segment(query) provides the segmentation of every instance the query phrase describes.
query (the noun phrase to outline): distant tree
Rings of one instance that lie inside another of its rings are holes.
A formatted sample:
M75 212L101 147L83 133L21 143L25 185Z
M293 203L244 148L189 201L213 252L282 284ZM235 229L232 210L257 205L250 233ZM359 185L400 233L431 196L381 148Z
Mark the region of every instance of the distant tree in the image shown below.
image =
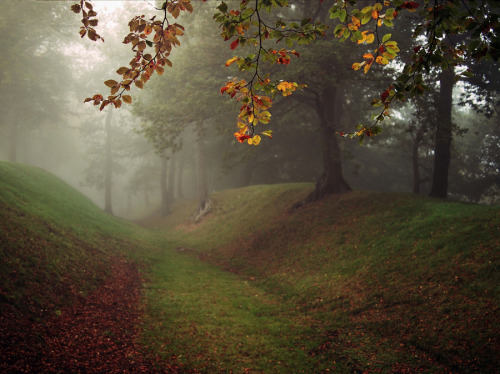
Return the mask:
M104 210L113 215L113 177L126 171L124 164L127 157L134 156L130 152L130 142L133 141L128 135L125 128L116 125L117 120L112 121L113 113L110 109L101 123L93 122L84 123L81 129L84 140L88 147L86 154L88 161L88 165L84 172L84 179L81 185L94 187L104 191Z
M56 109L63 98L69 96L69 92L67 82L70 70L62 61L62 52L59 46L64 43L65 36L59 33L43 20L50 19L61 25L67 25L65 14L66 10L63 4L55 4L49 8L40 2L32 2L30 6L31 12L26 12L26 3L18 1L1 1L0 6L0 32L2 36L2 52L0 56L0 89L2 93L0 97L0 137L8 140L8 158L12 161L17 161L19 156L19 145L29 137L31 129L51 126L62 121L62 114ZM27 36L18 30L30 30L30 37Z

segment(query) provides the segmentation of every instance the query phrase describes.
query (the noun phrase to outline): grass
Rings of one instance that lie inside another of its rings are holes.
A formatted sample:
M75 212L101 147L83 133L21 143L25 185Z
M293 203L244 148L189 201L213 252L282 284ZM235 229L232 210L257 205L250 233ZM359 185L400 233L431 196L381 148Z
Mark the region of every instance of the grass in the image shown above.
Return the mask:
M288 212L288 206L307 194L311 187L306 185L283 185L279 186L257 186L213 194L214 210L200 225L190 224L187 219L194 206L185 203L177 208L173 215L165 220L152 219L147 223L165 234L170 247L187 249L184 256L197 259L235 274L256 289L256 294L279 301L273 312L300 327L295 333L294 357L301 357L293 362L294 372L361 371L492 372L498 367L498 297L499 293L498 260L500 218L498 208L441 201L415 196L357 191L346 195L331 197L320 203L307 206L293 213ZM253 366L255 372L276 372L278 367ZM232 362L223 369L240 373L245 368ZM284 344L279 339L267 343L271 353L275 344ZM286 324L280 327L284 341L288 341ZM221 286L211 290L226 293ZM220 352L222 344L212 348ZM156 294L149 302L155 305ZM255 298L256 303L266 303ZM198 320L194 317L186 323ZM247 346L244 351L254 349Z
M111 256L122 254L131 249L128 243L140 237L140 230L131 224L102 213L91 201L59 179L39 168L0 161L0 308L4 313L12 311L37 319L44 318L58 312L61 307L94 289L108 274Z
M0 265L0 308L21 313L42 309L53 316L61 306L88 292L106 276L112 256L124 254L148 265L143 271L146 278L142 340L146 354L179 363L182 372L225 373L416 372L495 372L499 366L499 264L500 208L440 201L416 196L358 191L328 198L320 203L307 205L292 213L287 209L308 193L313 186L307 184L259 186L213 193L213 210L200 224L192 224L189 218L196 206L195 202L180 202L168 218L151 217L144 221L145 229L104 214L87 199L41 169L0 162L0 240L2 261Z

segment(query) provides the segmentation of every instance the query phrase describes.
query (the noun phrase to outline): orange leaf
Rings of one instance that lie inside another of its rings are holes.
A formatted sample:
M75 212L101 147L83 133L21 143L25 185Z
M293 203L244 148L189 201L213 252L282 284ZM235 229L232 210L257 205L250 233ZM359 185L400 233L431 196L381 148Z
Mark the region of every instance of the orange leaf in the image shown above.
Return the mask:
M374 58L372 54L370 53L366 53L368 54L364 54L363 57L363 58L368 59L372 59Z
M232 64L239 59L237 58L239 57L234 56L236 57L233 57L230 59L226 61L225 65L226 67L231 65Z

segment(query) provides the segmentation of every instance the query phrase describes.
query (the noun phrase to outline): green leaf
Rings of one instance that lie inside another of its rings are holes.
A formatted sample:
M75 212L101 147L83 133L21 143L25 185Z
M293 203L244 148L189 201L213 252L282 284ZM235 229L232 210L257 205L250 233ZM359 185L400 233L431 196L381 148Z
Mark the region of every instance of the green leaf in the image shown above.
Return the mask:
M347 15L347 11L344 9L343 8L340 12L340 17L339 17L341 22L345 22Z
M335 19L339 17L340 15L340 10L336 10L336 11L330 13L330 19Z
M228 7L226 3L223 2L216 8L223 13L226 13L228 9Z
M393 34L385 34L382 40L382 43L384 43L390 39L392 35Z

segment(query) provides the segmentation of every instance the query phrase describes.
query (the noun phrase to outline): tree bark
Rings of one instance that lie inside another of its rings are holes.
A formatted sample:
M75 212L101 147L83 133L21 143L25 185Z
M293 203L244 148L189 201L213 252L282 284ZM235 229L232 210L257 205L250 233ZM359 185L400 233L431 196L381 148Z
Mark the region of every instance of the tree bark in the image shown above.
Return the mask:
M452 135L452 122L451 118L453 97L452 98L453 89L455 82L455 75L453 70L445 70L440 75L440 97L438 107L437 123L434 154L434 166L432 184L430 194L431 197L442 198L446 198L448 190L448 177L451 151Z
M315 109L318 114L321 138L323 157L323 171L316 183L315 190L308 195L304 201L294 205L294 209L305 203L318 201L331 194L339 194L351 191L350 187L343 177L340 148L336 131L338 131L338 123L342 114L342 108L341 93L337 87L331 86L323 90L320 95L316 95L316 105Z
M105 144L105 198L104 196L105 204L105 212L113 215L112 204L112 166L113 162L112 157L112 134L111 123L112 111L108 109L108 113L106 117L105 124L106 135Z

